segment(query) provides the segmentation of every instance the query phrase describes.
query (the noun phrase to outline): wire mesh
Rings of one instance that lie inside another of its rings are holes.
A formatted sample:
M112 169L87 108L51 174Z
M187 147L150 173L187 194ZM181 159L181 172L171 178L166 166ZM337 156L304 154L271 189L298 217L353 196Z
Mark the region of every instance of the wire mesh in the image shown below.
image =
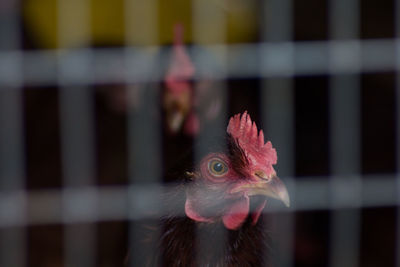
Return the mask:
M0 5L0 35L9 37L0 39L0 266L29 266L26 239L28 226L58 224L64 227L63 245L65 266L96 266L99 255L97 244L97 224L106 221L129 221L129 237L131 266L145 264L144 253L136 243L144 237L138 225L143 221L156 221L163 213L160 207L161 195L174 187L162 184L163 156L163 122L159 110L165 71L171 51L159 40L159 4L155 1L124 0L124 45L118 48L90 48L90 1L73 1L57 0L58 49L25 50L21 47L20 3L12 1ZM299 41L294 39L294 1L270 0L262 5L261 42L233 44L227 41L227 18L221 10L205 1L192 1L192 31L194 44L186 49L197 69L193 81L214 80L215 89L214 97L223 102L218 119L206 135L224 134L229 111L229 85L230 80L262 79L259 103L260 119L279 154L278 174L282 176L289 189L293 206L288 210L272 202L266 208L266 212L277 214L274 224L283 254L274 261L277 266L296 266L297 249L296 238L298 214L302 212L330 211L329 266L362 266L363 209L380 209L397 207L395 249L396 265L400 263L399 159L399 115L398 60L400 43L397 35L393 38L361 39L361 1L329 1L329 40ZM50 86L59 86L62 169L63 184L61 189L26 190L25 182L25 163L26 159L23 92ZM396 172L389 174L362 174L362 93L361 76L370 74L396 72L395 126L396 130ZM127 118L128 184L121 186L98 186L96 182L96 131L92 86L106 86L123 84L127 99L140 99L139 105L145 108L139 113L129 106ZM329 76L329 147L331 176L296 178L296 93L296 78ZM205 136L199 135L193 142L200 148L193 153L196 159L202 154L200 150L209 146ZM222 233L220 243L212 246L222 246L225 237ZM398 1L396 1L396 23L398 24Z
M250 78L295 77L319 75L330 73L383 73L395 70L396 66L396 57L397 39L354 39L353 40L325 41L280 42L272 43L211 45L195 46L188 49L193 56L198 72L193 79L198 79L206 75L213 79L236 78ZM87 71L87 75L83 75L78 69L84 67L75 60L76 65L71 65L70 70L80 75L71 75L67 78L70 83L85 85L96 85L113 84L120 81L131 83L137 83L149 81L163 81L161 66L165 59L165 52L158 57L157 52L162 48L157 46L141 47L134 46L126 49L112 48L97 48L90 50L91 57ZM57 83L59 68L55 67L60 57L75 58L82 60L81 56L89 53L88 49L76 49L67 50L9 51L0 51L1 83L3 89L5 85L18 83L22 85L27 85L31 88L53 85ZM226 57L227 64L216 64L215 58L204 58L204 50L213 52L215 57ZM154 61L156 56L160 64L150 65ZM22 73L19 68L20 64L23 66ZM37 64L44 67L37 69ZM259 65L258 59L263 63Z

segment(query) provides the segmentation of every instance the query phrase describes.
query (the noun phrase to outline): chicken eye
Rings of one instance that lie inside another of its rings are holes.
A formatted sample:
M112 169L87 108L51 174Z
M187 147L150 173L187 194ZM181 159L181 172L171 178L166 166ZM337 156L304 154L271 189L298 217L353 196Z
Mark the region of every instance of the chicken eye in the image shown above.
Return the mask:
M209 169L212 174L216 176L221 176L226 173L228 169L225 163L220 160L211 160L209 164Z

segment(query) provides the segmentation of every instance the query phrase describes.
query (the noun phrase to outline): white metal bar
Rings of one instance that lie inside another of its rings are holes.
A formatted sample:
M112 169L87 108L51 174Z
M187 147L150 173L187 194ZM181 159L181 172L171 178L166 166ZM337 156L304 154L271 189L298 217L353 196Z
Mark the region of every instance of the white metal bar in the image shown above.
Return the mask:
M83 88L79 86L68 86L66 85L61 88L59 97L60 101L61 114L63 178L65 188L84 187L91 186L94 182L95 175L94 166L94 157L93 106L91 92L88 88ZM65 254L67 266L94 266L95 248L95 226L72 224L67 224L65 227ZM74 199L63 196L63 204L66 210L83 205L82 203L77 203ZM65 224L69 222L69 213L63 214ZM77 249L77 243L79 243L79 249ZM84 234L85 239L81 238Z
M267 79L264 84L264 88L262 92L262 107L265 124L265 136L272 142L273 146L277 149L279 162L276 167L278 175L283 178L288 188L291 201L291 210L295 210L296 204L294 197L296 185L295 180L289 178L294 176L294 159L295 155L294 138L295 129L294 128L294 101L292 79ZM295 217L294 213L289 212L276 217L276 221L274 222L275 232L279 233L280 239L278 243L284 251L278 255L285 255L278 259L279 266L293 266L294 262L294 249Z
M226 46L221 44L225 44L227 35L227 27L226 14L224 9L216 8L215 1L203 0L192 0L192 23L193 41L196 45L219 44L213 49L205 49L210 54L202 54L201 51L193 56L193 60L196 67L196 75L199 75L200 83L202 78L211 80L213 84L213 90L209 90L209 94L213 95L211 100L220 102L220 110L214 119L213 126L206 129L203 127L208 121L201 121L200 130L194 141L196 150L194 152L195 162L200 162L203 151L211 146L212 139L214 139L218 136L225 136L226 132L227 110L227 88L224 80L220 81L213 79L212 74L206 71L201 73L197 62L203 62L208 58L212 59L210 63L215 66L215 57L218 58L218 62L221 67L221 72L224 73L227 66L227 61ZM207 238L202 237L203 233L200 228L196 230L196 246L198 250L196 261L197 265L201 266L204 265L203 259L199 256L203 255L201 251L206 251L210 244L206 242ZM214 236L213 249L222 253L226 240L227 232L225 228L219 228L219 232L216 232ZM207 110L210 106L201 106L195 109L199 118L202 114L207 114ZM194 98L198 97L201 85L195 85ZM209 102L205 105L211 105Z
M335 69L342 65L349 65L337 59L339 54L352 56L354 62L350 67L357 72L359 68L359 59L360 53L356 43L347 53L337 47L331 50L331 69L335 75L330 77L330 112L331 132L330 137L331 149L331 166L332 170L331 187L332 201L337 203L346 200L355 206L350 209L336 209L332 211L330 261L329 265L333 267L344 266L354 267L359 266L361 217L359 206L361 202L361 184L360 169L361 163L360 134L361 123L360 108L360 83L358 74L349 74L335 73ZM330 35L333 40L352 40L359 37L359 0L331 0L330 5ZM353 189L351 193L346 190L350 184ZM352 49L356 53L350 53Z
M400 267L400 43L399 39L396 39L396 88L395 86L396 94L396 98L395 102L396 108L396 114L395 118L396 128L395 130L396 134L396 163L397 189L397 208L396 229L396 233L395 256L395 266ZM396 0L394 13L395 19L395 37L398 38L400 37L400 1Z
M288 78L273 78L265 79L263 84L261 108L265 125L265 136L270 139L274 147L277 149L279 162L276 167L278 175L284 179L289 191L292 208L297 204L293 201L296 184L294 179L287 179L287 177L293 177L295 173L294 159L295 155L294 138L295 134L294 119L294 93L292 77L294 62L293 46L290 42L293 37L293 28L292 24L293 20L293 2L290 0L270 0L265 2L263 15L264 19L262 27L263 31L263 40L267 42L280 43L284 42L283 48L289 51L284 57L278 56L274 53L266 53L262 55L262 69L271 69L277 66L281 66L288 75ZM295 222L295 213L289 212L274 217L274 231L279 239L279 252L277 256L271 258L276 261L272 265L287 266L294 266ZM270 45L278 50L280 49L272 44Z
M104 221L152 219L158 219L162 212L159 203L163 191L175 190L175 185L164 186L154 182L150 184L140 184L132 186L105 186L100 188L95 186L81 187L76 187L65 190L54 189L48 190L0 192L0 228L6 228L12 226L38 225L72 223L91 223ZM331 183L328 177L304 177L296 183L296 187L291 187L289 182L289 190L291 194L291 201L296 204L288 209L279 203L271 201L265 211L277 212L314 211L338 209L393 207L398 206L397 175L381 175L363 176L361 199L361 203L355 204L353 195L358 194L360 189L359 185L345 181L337 187L343 197L332 199L331 194ZM81 204L65 206L64 202ZM289 181L294 178L286 177L285 182ZM154 211L149 214L149 210Z
M22 207L16 211L12 210L12 205L3 205L3 216L6 221L9 215L18 219L24 220L25 216L25 199L20 195L13 195L25 188L25 170L24 139L23 114L23 106L21 85L22 67L21 53L15 51L21 48L21 27L19 17L21 5L20 1L16 1L6 0L1 2L0 9L0 47L0 52L9 53L15 60L8 65L4 64L0 69L0 79L4 79L4 83L0 85L0 175L0 192L6 195L15 196L12 200ZM10 223L8 227L0 230L0 266L26 266L27 262L26 239L26 230L22 225Z
M205 128L207 124L206 120L201 121L199 133L196 135L194 147L197 149L194 152L195 162L200 162L201 158L209 148L213 146L216 138L226 136L227 106L227 88L225 83L220 81L212 81L212 90L208 90L212 97L208 95L212 101L206 103L207 106L201 106L196 108L195 112L197 112L196 116L202 116L200 115L209 113L212 105L219 105L219 112L213 120L212 127ZM218 228L219 232L216 232L213 238L214 241L212 245L214 250L222 252L226 241L227 232L225 228ZM207 238L202 237L203 232L199 228L196 234L196 238L197 246L200 251L203 249L207 250L210 245L207 241ZM201 258L197 258L196 261L200 266L204 264ZM225 139L220 139L221 143L218 144L223 148ZM198 85L195 89L201 90ZM214 104L210 102L215 100ZM200 252L196 255L202 255ZM207 116L202 117L207 119ZM195 97L197 97L196 92L195 93Z
M162 80L163 76L159 67L161 62L155 64L154 57L160 53L159 48L154 46L158 43L158 2L154 0L147 1L135 0L125 0L125 44L124 53L127 69L123 82L127 83L127 98L141 103L138 108L131 108L128 113L128 137L129 183L133 185L153 183L161 183L162 157L162 141L161 134L162 130L158 103L161 96L158 86L152 82L154 75L158 75L158 81ZM146 237L140 228L147 218L136 217L137 211L132 206L138 201L143 202L135 197L142 195L146 192L138 192L138 195L129 194L128 210L130 222L129 229L129 266L145 266L149 252L141 244ZM154 246L148 249L156 256L158 248ZM140 54L129 46L138 47L144 51ZM160 203L158 198L154 198L150 203ZM149 46L153 44L154 50Z
M396 147L397 163L396 161L397 169L396 167L397 177L397 221L396 226L397 232L395 253L396 257L396 266L400 267L400 75L398 71L397 74L396 97L396 140L397 145ZM400 51L397 52L400 54Z
M329 19L329 26L330 36L334 39L351 39L359 37L360 29L360 5L359 0L353 0L349 1L339 0L333 1L333 0L329 2L329 12L330 10Z
M7 50L15 49L19 49L21 45L21 31L19 15L20 15L21 1L19 0L3 0L0 7L0 33L4 38L0 38L0 50L6 49Z
M159 88L150 84L149 84L134 88L128 88L128 95L132 93L131 97L140 97L140 108L130 110L128 125L129 143L129 171L131 180L130 181L135 184L140 183L145 183L161 182L162 157L161 146L162 148L161 137L161 131L162 131L158 104L158 100L161 96Z
M161 95L158 87L150 84L143 85L137 88L128 88L128 100L139 96L140 106L137 110L130 110L128 120L128 152L130 184L136 185L141 184L158 183L162 183L162 143L161 132L162 132L158 101ZM148 258L144 256L149 254L141 244L146 237L141 229L146 219L160 219L158 218L141 218L136 216L139 211L132 206L138 202L143 202L152 203L159 207L162 200L160 198L148 199L149 200L138 199L138 196L143 196L147 191L141 191L134 194L129 194L129 202L128 211L130 220L129 239L129 260L130 266L144 266ZM154 211L154 209L143 207L142 212L147 213L150 211ZM158 248L154 246L154 248L147 248L155 254ZM160 191L158 195L163 195Z
M361 213L359 207L361 200L361 188L362 182L359 174L360 170L360 102L360 94L358 77L353 77L337 76L331 79L330 97L331 129L331 163L333 175L331 179L331 187L332 201L338 203L345 200L349 203L353 203L353 207L349 209L340 209L334 210L332 214L331 235L331 245L330 266L359 266L360 235ZM350 185L353 190L350 192L346 190Z
M70 87L62 87L60 93L62 140L62 154L64 186L66 190L62 199L64 211L66 211L80 207L84 209L86 203L78 203L75 198L67 197L67 192L70 188L91 186L94 182L94 149L93 116L91 92L88 88L76 87L72 86ZM73 224L70 220L70 213L66 212L62 215L65 224L64 243L66 266L94 266L95 263L96 233L94 225L80 224ZM92 209L85 209L86 216Z
M19 89L9 88L0 92L0 186L0 190L3 194L11 196L25 187L24 141L23 130L22 95ZM26 242L25 229L18 224L10 223L7 229L0 229L0 266L26 266ZM18 220L24 220L25 214L24 206L26 200L19 195L12 199L14 203L20 205L20 209L14 210L12 205L3 205L2 216L8 223L13 222L13 220L8 220L9 216L14 217Z
M358 40L349 40L302 42L282 42L251 44L210 45L189 47L198 74L193 79L201 79L205 76L215 79L238 78L265 78L319 75L332 73L339 74L374 73L394 71L396 67L398 39ZM19 83L29 86L47 86L57 84L60 70L56 67L60 57L85 57L85 54L90 54L91 60L87 69L89 75L72 75L68 77L68 82L86 85L98 85L121 83L126 82L131 84L149 81L162 81L164 77L160 69L165 59L165 54L159 53L161 46L153 46L149 47L131 47L123 49L76 49L65 51L65 49L55 50L23 51L0 51L0 90L11 83ZM204 51L212 51L215 57L204 57ZM23 76L18 69L19 65L23 65ZM149 62L154 62L156 56L157 65L149 65ZM263 62L260 67L260 59Z
M261 28L263 33L263 37L265 41L274 42L291 41L293 38L293 0L269 0L264 2L263 18Z
M84 211L81 216L88 215L93 203L87 200L85 204L77 202L75 197L70 195L70 190L93 185L95 180L94 143L94 133L93 98L90 90L83 81L90 80L91 74L89 70L90 66L91 54L89 50L82 49L75 53L70 53L69 49L75 47L85 47L89 45L90 39L90 2L79 0L57 0L58 29L58 46L64 49L57 56L57 83L60 87L59 94L61 131L62 170L64 191L61 200L63 211L62 215L64 225L64 258L65 266L84 267L95 266L96 250L96 230L95 225L84 223L74 223L71 219L71 210L76 210L78 206ZM49 68L43 68L47 73L54 74Z
M396 266L400 267L400 77L399 70L396 75L397 76L396 87L396 140L397 145L396 147L397 163L396 161L397 169L396 167L397 177L397 221L396 226L397 232L395 253L396 257ZM399 17L400 12L396 13ZM400 50L398 52L400 55Z

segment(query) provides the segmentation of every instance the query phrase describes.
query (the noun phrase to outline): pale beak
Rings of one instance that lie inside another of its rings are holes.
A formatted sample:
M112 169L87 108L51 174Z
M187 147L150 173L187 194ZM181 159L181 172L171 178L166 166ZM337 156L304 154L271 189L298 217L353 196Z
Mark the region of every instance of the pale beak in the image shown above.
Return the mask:
M167 123L171 131L174 133L178 132L182 125L184 120L184 115L182 111L178 110L173 110L175 111L171 111L168 115L167 113Z
M262 195L276 199L282 201L288 208L290 205L290 200L288 192L286 187L279 177L272 175L268 177L265 173L261 171L256 171L255 176L258 180L255 182L245 184L235 189L233 193L242 191L246 192L248 196L257 195Z

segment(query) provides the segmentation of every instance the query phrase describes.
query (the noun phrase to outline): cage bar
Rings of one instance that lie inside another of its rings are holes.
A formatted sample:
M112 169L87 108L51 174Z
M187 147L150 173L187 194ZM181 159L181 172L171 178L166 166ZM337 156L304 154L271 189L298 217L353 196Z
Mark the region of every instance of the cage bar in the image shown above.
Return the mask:
M63 189L62 198L64 233L64 258L65 266L84 266L88 267L95 266L96 250L96 230L95 225L73 220L76 215L72 212L77 205L82 209L77 213L83 216L91 213L93 208L92 202L77 203L77 198L69 190L76 188L92 186L95 182L94 137L94 117L91 91L88 86L80 81L90 76L89 70L90 50L81 50L80 53L70 54L71 48L88 46L90 41L90 1L70 0L57 0L57 34L58 46L63 49L58 56L58 64L59 70L57 80L59 91L61 138Z
M211 127L207 126L207 116L202 126L194 141L194 154L195 162L200 162L201 155L205 156L202 150L207 150L208 147L212 146L212 140L219 136L223 136L226 134L227 108L228 95L227 94L227 87L224 74L227 66L226 35L227 26L225 4L221 2L219 7L217 2L201 0L192 0L192 24L193 40L196 45L214 45L214 49L204 49L205 51L198 50L197 53L192 56L196 70L197 82L194 88L195 98L199 97L201 89L201 79L210 80L213 84L213 90L208 93L212 95L211 101L219 100L220 109L219 113ZM212 245L214 251L219 251L221 254L227 241L227 230L220 227L214 236L214 241ZM212 59L216 58L217 60L210 60L209 65L214 68L218 65L222 73L219 80L214 78L209 70L202 70L198 62L203 62L209 58ZM196 245L199 251L207 250L210 245L203 236L204 234L199 227L196 231ZM198 115L202 114L207 114L207 107L199 107L197 111ZM202 265L204 259L197 257L196 260L197 264ZM197 255L203 255L200 251Z
M205 45L188 48L199 73L207 73L210 78L218 79L233 78L261 78L322 75L332 72L337 74L374 73L390 72L396 69L396 39L347 39L345 40L325 41L283 42L248 44ZM164 80L158 65L149 67L148 63L153 61L163 46L140 46L127 49L114 48L90 49L91 58L90 67L87 71L89 75L72 76L68 77L68 82L86 85L104 85L125 82L129 84L144 82L150 80L155 82ZM57 85L58 73L56 68L59 57L67 55L65 49L57 49L53 50L21 51L0 51L0 90L10 83L18 82L22 85L29 85L28 91L43 86ZM216 64L216 58L203 57L205 51L215 51L215 55L225 57L229 64ZM77 48L67 53L72 56L84 55L89 50ZM259 61L250 59L258 59L267 58L261 66ZM225 56L217 51L225 51ZM17 68L22 65L22 72ZM335 56L334 60L331 56L333 52ZM199 78L202 76L195 76L194 80ZM125 57L125 53L132 56ZM39 64L43 68L36 68ZM133 58L134 64L130 64Z
M20 25L20 11L21 5L20 1L4 1L0 7L0 35L7 38L0 38L0 53L8 53L14 55L15 60L11 63L6 61L0 68L0 77L4 82L0 87L0 190L1 194L9 197L10 202L2 207L3 209L2 215L4 221L11 217L10 224L5 228L0 229L0 266L26 266L27 262L26 239L26 230L22 224L13 224L13 219L25 221L25 200L20 193L25 189L25 169L23 111L23 105L21 85L21 72L22 68L21 61L21 55L17 52L21 47L21 36L19 31ZM19 208L16 212L9 208L15 203ZM10 69L12 75L7 75ZM15 194L16 198L11 197Z
M396 139L397 145L397 154L396 152L397 160L396 164L397 166L397 176L396 174L397 180L397 217L396 228L397 230L395 250L396 260L396 266L400 266L400 86L400 76L398 72L397 71L396 77L397 75L396 100L396 131L397 141ZM400 54L400 51L398 51L398 54ZM399 46L400 48L400 43Z
M337 74L330 77L330 91L331 151L331 167L333 176L331 180L332 189L332 200L339 208L332 211L330 266L359 266L361 213L359 207L361 200L361 187L362 183L360 175L360 126L360 81L359 74ZM347 1L339 1L330 1L330 35L333 40L354 39L359 37L359 0ZM340 209L340 201L349 197L354 204L354 208L346 209ZM332 49L332 67L339 64L336 58L337 52ZM358 50L353 55L357 63ZM357 64L353 68L357 70Z
M20 15L21 1L17 0L6 0L1 3L0 9L0 32L2 36L7 36L7 38L1 38L0 43L0 50L19 50L21 47L21 37L19 29L20 29Z
M350 76L337 76L331 79L330 95L331 115L331 142L332 164L331 193L333 205L337 207L333 211L332 215L331 236L331 250L330 264L333 266L359 266L360 231L361 217L359 206L361 201L361 188L362 182L359 174L360 158L359 130L360 126L359 82L358 77ZM341 208L341 203L345 198L349 198L348 202L353 203L354 206L346 209Z
M138 111L131 110L128 118L129 166L129 177L131 185L138 185L156 183L161 183L162 158L161 139L160 133L161 131L161 122L159 119L158 100L160 96L159 92L159 88L143 84L144 88L136 89L140 91L134 95L140 97L142 110ZM141 214L155 212L161 204L160 196L163 190L157 190L159 196L151 196L154 198L143 198L149 192L146 187L142 187L142 190L135 194L132 190L129 195L129 208L128 212L130 220L129 239L130 250L129 255L130 266L143 266L147 258L142 255L148 255L148 251L144 251L144 247L140 245L145 238L144 234L140 227L151 221L144 218L137 217L136 214L142 212ZM148 248L155 256L158 249L155 245ZM132 95L134 88L129 88L128 94ZM149 203L154 203L153 207L149 207ZM140 195L142 199L138 199ZM154 235L158 234L155 231Z
M22 108L22 94L20 89L10 87L0 92L0 193L9 200L2 203L1 217L4 222L9 221L5 228L0 229L0 266L26 266L26 230L23 225L25 221L25 207L26 201L22 193L25 187L24 140L23 132L24 128L22 123L23 119ZM13 210L14 205L17 209Z
M279 176L283 178L288 188L291 199L293 199L296 188L295 180L289 178L294 176L294 135L295 131L294 124L294 98L292 69L289 65L294 65L292 48L292 44L286 43L286 47L289 51L287 61L281 66L287 66L288 77L272 77L264 79L260 102L263 120L266 126L265 131L267 137L277 149L279 161L276 168ZM292 24L293 18L292 8L293 2L289 0L282 1L270 0L265 2L263 9L263 19L261 27L264 41L271 44L289 42L293 39L293 28ZM275 265L290 267L294 265L294 245L295 223L295 214L290 211L289 212L277 215L274 219L274 229L278 234L275 236L280 239L278 243L280 246L278 255L274 260ZM266 52L262 58L262 66L273 66L279 59L274 60L276 54ZM291 211L295 204L292 200L291 205Z
M130 107L128 113L128 166L129 184L132 186L161 183L162 158L161 121L158 104L161 96L160 89L157 83L152 81L151 77L158 72L158 67L152 57L160 53L159 46L152 50L150 45L155 46L158 42L158 3L154 0L149 1L125 0L125 55L128 76L124 80L127 85L126 92L128 101L141 103L137 109ZM141 243L146 237L141 228L145 224L152 221L135 217L143 209L148 213L151 209L145 206L149 203L154 203L159 206L161 201L158 197L148 200L138 199L131 190L129 197L128 213L130 218L129 227L129 253L128 258L129 266L146 266L149 254L145 249L151 250L150 254L157 255L158 249L155 243L144 249ZM148 191L143 189L136 196L146 196ZM142 49L143 53L135 53L137 48ZM156 229L154 235L156 236L160 229ZM143 70L151 72L144 75ZM139 82L134 80L139 77Z
M99 188L95 186L80 188L71 188L66 191L55 189L40 190L26 192L22 191L4 192L0 193L0 229L15 226L26 226L63 224L66 220L62 210L62 200L71 203L77 203L81 205L69 205L67 210L69 223L76 222L94 223L108 221L123 220L158 219L161 213L159 203L161 192L170 189L158 184L148 184L129 187L123 186L103 186ZM290 179L284 179L289 181L289 188L296 205L289 209L278 203L272 202L265 208L267 212L275 212L284 213L296 211L319 211L335 209L354 209L355 205L352 197L345 198L338 203L332 202L329 195L331 183L328 177L302 177L302 179L296 182L296 187L290 186ZM398 200L396 175L384 175L367 175L363 176L361 200L358 207L363 208L393 207L397 205ZM349 192L359 190L359 185L345 184ZM86 207L90 207L91 212L87 213ZM147 210L154 210L154 213L148 213ZM142 202L134 201L141 198ZM171 188L177 185L171 184ZM129 198L134 195L134 199ZM136 213L130 212L132 209Z
M283 178L287 186L290 193L291 205L289 212L284 211L275 217L273 223L274 229L279 234L275 234L279 239L280 248L279 259L274 259L279 266L293 266L294 262L293 254L294 252L295 214L291 212L296 210L296 204L293 200L297 192L295 179L291 178L294 176L294 134L293 89L291 79L282 79L270 79L265 81L262 96L264 105L262 107L264 119L266 127L266 136L272 143L279 153L279 161L276 168L278 176Z
M396 227L395 262L395 266L400 267L400 70L400 39L400 1L396 0L395 3L394 15L395 19L396 54L396 81L395 94L396 98L395 100L396 114L395 118L396 146L396 166L397 194L397 206Z
M77 187L87 187L93 185L95 176L94 165L94 143L92 103L89 88L85 88L80 86L62 86L60 90L60 97L62 140L63 183L64 187L63 197L64 221L66 224L64 230L64 240L65 258L66 266L94 266L96 249L95 226L93 225L73 221L71 211L77 207L84 208L80 212L81 217L91 213L94 205L87 201L84 203L77 203L77 198L70 194L69 189Z

